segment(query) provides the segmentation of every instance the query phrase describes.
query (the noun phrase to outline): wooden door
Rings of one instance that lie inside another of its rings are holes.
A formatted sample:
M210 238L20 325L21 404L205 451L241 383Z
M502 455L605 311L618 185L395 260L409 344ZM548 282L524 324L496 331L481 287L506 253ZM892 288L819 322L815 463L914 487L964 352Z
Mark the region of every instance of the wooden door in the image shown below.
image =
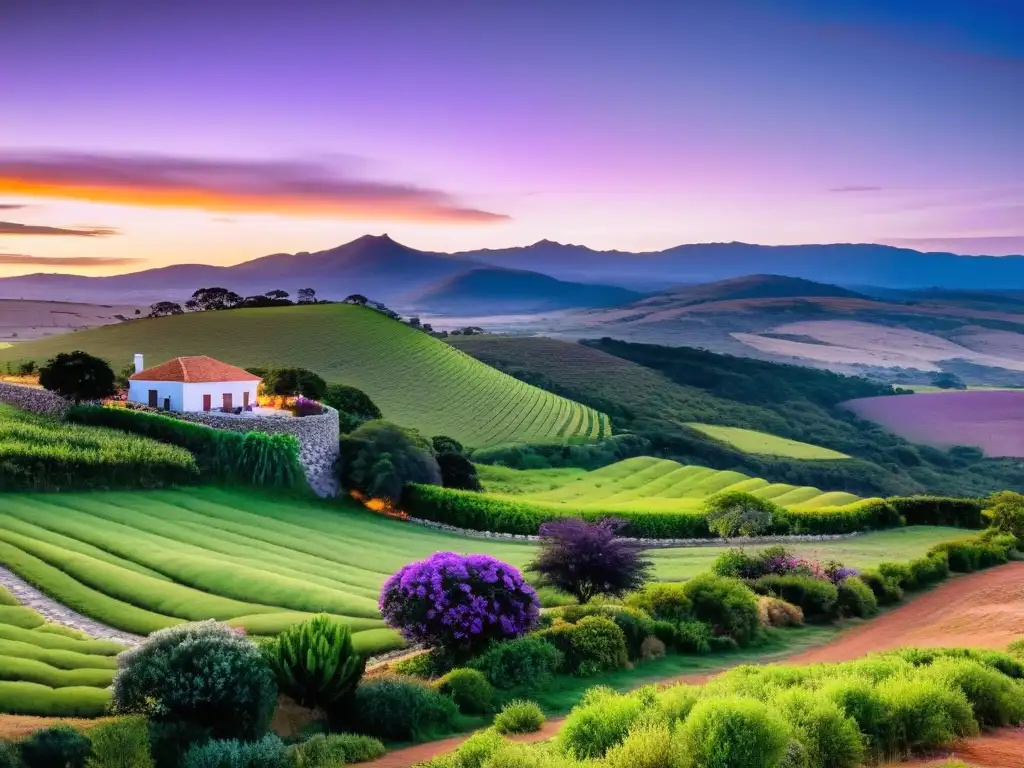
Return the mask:
M233 408L232 401L232 393L223 393L223 410L229 410Z
M246 389L243 394L243 407L247 409L250 404L250 392Z
M158 408L158 390L152 389L148 391L148 403L149 407Z
M203 411L210 411L212 408L212 396L209 394L203 394Z

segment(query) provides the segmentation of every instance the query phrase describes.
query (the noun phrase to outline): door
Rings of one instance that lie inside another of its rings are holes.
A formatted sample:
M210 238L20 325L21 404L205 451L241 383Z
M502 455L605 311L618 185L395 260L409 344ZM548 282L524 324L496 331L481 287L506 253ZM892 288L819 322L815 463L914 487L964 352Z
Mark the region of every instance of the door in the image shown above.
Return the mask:
M209 394L203 394L203 411L210 411L212 408L212 396Z
M232 393L223 393L223 410L229 410L233 408L232 401Z
M247 409L250 404L250 393L247 389L243 394L243 407Z
M149 407L158 408L158 390L152 389L148 391L148 403Z

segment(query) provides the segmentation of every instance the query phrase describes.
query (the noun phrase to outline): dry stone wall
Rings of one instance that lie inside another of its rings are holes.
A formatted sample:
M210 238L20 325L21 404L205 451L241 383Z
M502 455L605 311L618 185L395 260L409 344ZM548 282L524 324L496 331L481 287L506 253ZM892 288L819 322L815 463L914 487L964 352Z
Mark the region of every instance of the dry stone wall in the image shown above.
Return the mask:
M311 488L321 497L337 496L339 490L335 469L339 453L340 432L338 411L325 406L326 412L321 415L299 417L283 416L263 416L247 413L236 415L217 412L174 412L167 415L215 428L239 432L264 432L270 434L290 434L297 438L300 449L300 460Z
M63 415L69 406L69 402L55 393L39 388L4 382L0 382L0 403L4 403L25 411L40 414L59 417Z

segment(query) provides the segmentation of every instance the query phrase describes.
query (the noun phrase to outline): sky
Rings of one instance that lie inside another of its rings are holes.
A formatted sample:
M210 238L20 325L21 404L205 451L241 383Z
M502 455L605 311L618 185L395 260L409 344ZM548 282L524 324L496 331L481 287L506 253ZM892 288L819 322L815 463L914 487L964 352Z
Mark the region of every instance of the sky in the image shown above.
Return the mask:
M423 250L451 251L520 246L543 239L630 251L658 250L687 242L745 241L758 243L879 242L927 250L996 255L1024 253L1024 4L1017 0L635 0L489 0L151 0L0 2L0 275L58 271L103 275L177 263L232 264L271 253L322 250L368 234L383 234Z

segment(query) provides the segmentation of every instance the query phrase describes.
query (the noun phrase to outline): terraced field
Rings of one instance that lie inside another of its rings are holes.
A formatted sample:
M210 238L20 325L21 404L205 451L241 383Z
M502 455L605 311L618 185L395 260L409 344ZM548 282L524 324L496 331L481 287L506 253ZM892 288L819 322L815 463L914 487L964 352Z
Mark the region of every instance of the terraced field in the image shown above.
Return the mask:
M420 331L416 331L373 310L341 304L193 313L175 317L139 320L26 343L0 351L0 362L34 360L40 364L59 352L81 349L107 359L117 371L130 362L136 352L144 354L149 365L182 355L205 354L242 367L283 365L310 368L330 382L342 382L363 389L376 401L386 418L430 435L446 434L474 448L512 442L537 442L600 438L611 434L611 425L606 415L513 378Z
M807 460L841 460L850 458L847 454L804 442L780 437L763 432L748 429L697 423L687 423L686 425L708 436L725 443L745 453L758 455L783 457Z
M79 633L45 622L44 618L30 608L19 606L11 594L0 586L0 712L33 715L81 716L92 717L102 714L109 697L106 689L112 682L116 669L115 655L125 648L116 642L88 639Z
M547 475L535 478L528 477L532 471L524 470L518 483L505 472L499 475L501 479L497 484L506 492L493 494L550 505L580 509L595 508L606 510L682 511L696 509L709 495L728 490L746 491L786 507L814 508L847 504L857 500L857 495L841 492L824 492L814 487L789 485L746 476L741 473L680 464L671 460L648 457L639 457L624 460L600 469L566 477ZM527 490L518 493L514 490L517 485ZM484 469L482 477L487 483L488 473Z

